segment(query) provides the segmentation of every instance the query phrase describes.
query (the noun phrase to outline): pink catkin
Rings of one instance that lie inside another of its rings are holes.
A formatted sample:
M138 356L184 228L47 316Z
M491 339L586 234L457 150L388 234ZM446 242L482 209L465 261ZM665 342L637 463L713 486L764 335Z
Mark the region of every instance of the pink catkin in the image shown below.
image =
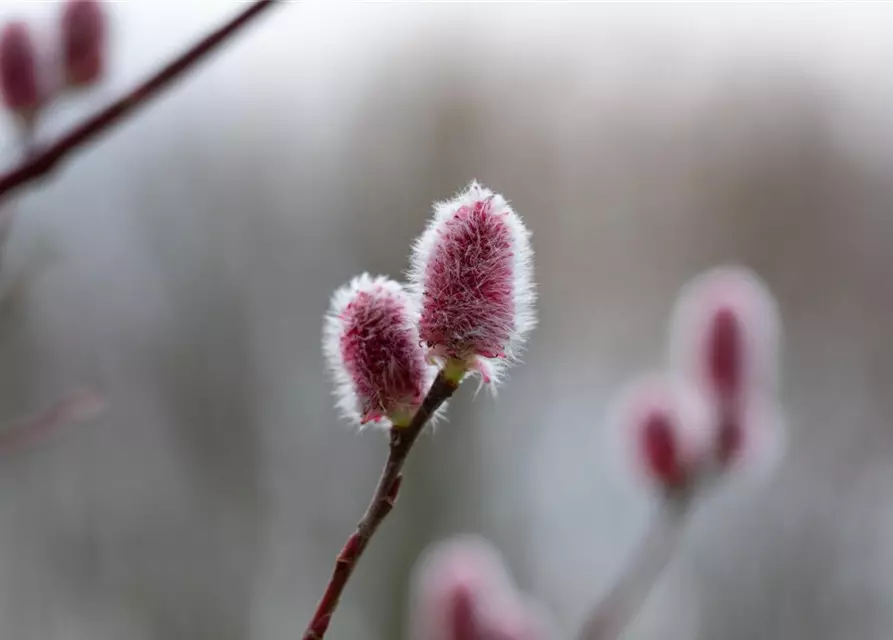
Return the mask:
M776 303L766 285L751 271L742 267L725 266L707 271L686 284L679 296L671 325L670 340L671 356L675 370L703 385L712 393L720 397L743 396L755 391L772 393L776 391L779 365L780 317Z
M740 392L744 376L743 347L743 340L740 321L734 311L727 307L721 307L714 314L709 324L707 335L708 344L706 348L708 362L707 366L709 379L719 395L728 399Z
M752 454L757 440L767 440L757 432L762 426L753 417L764 413L755 406L773 406L768 400L776 397L779 373L780 315L775 301L765 284L747 268L727 266L713 269L698 276L686 285L679 297L671 329L671 354L675 369L700 387L712 403L715 414L714 447L717 462L724 467L744 456Z
M523 598L516 590L498 552L482 539L469 536L462 536L439 544L428 551L418 565L413 586L413 602L411 608L411 640L546 640L545 624L539 607Z
M742 400L745 365L744 358L744 343L741 322L734 310L721 305L714 313L708 324L705 351L707 379L714 393L718 413L717 456L721 464L726 464L735 459L743 449L744 441L742 406Z
M4 104L10 110L24 116L29 117L38 109L40 101L40 93L37 74L37 60L35 44L28 26L20 21L6 23L0 32L0 85L2 89Z
M661 374L649 374L637 379L626 388L615 403L613 419L628 445L636 467L652 483L668 489L681 489L695 483L712 462L715 433L715 414L706 397L694 386L679 378Z
M480 596L474 592L471 585L456 584L451 592L447 594L448 600L444 603L448 636L449 640L484 640L478 613L476 609L476 599Z
M364 274L336 292L326 321L324 345L327 359L336 379L339 404L345 413L362 424L372 421L386 424L409 417L419 405L431 379L430 368L425 362L416 327L417 316L411 299L398 283L383 277L373 278Z
M491 197L468 206L461 206L440 230L441 244L428 263L425 277L430 286L424 297L420 334L429 347L442 346L446 355L460 359L475 353L489 358L502 357L514 326L512 292L511 235L500 214L494 214Z
M500 367L497 363L517 355L526 334L535 325L529 234L518 217L501 196L473 183L453 200L436 205L434 219L414 247L411 280L421 309L420 336L432 356L463 362L482 371L486 377Z
M659 411L655 411L646 417L641 427L642 453L646 466L650 473L661 483L668 486L684 485L686 473L680 464L677 437L677 428L673 425L671 416Z
M106 17L101 3L97 0L69 0L63 9L61 21L61 38L65 80L69 87L83 87L91 85L98 81L104 72L106 52Z

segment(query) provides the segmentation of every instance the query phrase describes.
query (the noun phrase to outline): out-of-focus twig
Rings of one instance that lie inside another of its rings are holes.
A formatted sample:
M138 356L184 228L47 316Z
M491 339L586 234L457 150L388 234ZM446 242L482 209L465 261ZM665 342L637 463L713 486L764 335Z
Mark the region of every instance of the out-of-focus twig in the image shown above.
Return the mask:
M664 498L659 512L650 529L635 551L630 563L624 570L611 590L589 613L579 635L579 640L614 640L619 637L645 602L654 584L674 555L682 528L689 510L691 496L676 494Z
M101 397L95 392L88 389L79 389L64 397L40 413L5 427L0 427L0 456L10 455L42 439L51 433L66 425L92 419L102 412L105 406Z
M0 199L6 197L16 189L47 175L67 156L83 145L93 140L105 131L122 120L180 78L189 70L268 9L277 4L277 0L256 0L225 24L209 34L142 83L65 134L55 142L43 148L38 148L31 152L16 166L0 175Z
M437 410L455 391L458 384L441 373L435 379L422 404L407 427L391 427L390 452L373 497L355 532L350 536L338 556L331 577L314 615L303 635L303 640L323 640L342 593L357 563L375 532L394 506L402 479L401 472L410 450L427 423Z

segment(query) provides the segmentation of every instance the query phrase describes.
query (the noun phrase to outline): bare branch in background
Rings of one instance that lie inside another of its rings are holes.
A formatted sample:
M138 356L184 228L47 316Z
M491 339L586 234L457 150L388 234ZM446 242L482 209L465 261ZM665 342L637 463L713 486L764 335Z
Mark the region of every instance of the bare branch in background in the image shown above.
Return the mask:
M101 134L134 112L163 90L170 87L188 71L261 15L265 11L277 4L276 0L258 0L247 7L225 24L208 35L138 86L79 125L47 147L36 149L17 165L0 176L0 199L7 197L15 190L47 175L66 157L82 146L94 140Z
M579 636L579 640L613 640L619 637L643 605L660 575L673 558L688 510L689 501L686 496L668 498L663 503L659 514L632 557L629 565L625 567L618 580L611 590L588 615Z

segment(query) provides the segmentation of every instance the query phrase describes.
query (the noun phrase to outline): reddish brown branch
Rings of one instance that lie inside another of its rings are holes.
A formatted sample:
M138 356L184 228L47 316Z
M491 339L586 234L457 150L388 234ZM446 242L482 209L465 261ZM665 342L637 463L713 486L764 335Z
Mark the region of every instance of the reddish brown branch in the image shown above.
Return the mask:
M257 0L224 25L211 33L134 89L94 115L50 145L30 154L17 166L0 176L0 199L6 196L16 189L49 174L63 158L123 119L182 76L191 68L256 18L265 10L276 4L276 0Z
M333 572L315 613L304 634L303 640L323 640L342 593L359 560L375 532L394 506L402 480L401 471L412 446L433 414L456 390L457 384L440 373L435 380L425 399L408 427L402 428L392 428L389 454L373 497L355 532L350 536L337 558Z

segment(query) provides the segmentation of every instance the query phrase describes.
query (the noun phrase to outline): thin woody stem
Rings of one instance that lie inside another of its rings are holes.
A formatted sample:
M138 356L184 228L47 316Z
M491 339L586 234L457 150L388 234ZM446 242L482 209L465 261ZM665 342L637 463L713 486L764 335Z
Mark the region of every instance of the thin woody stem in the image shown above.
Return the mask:
M389 454L371 502L353 534L348 539L338 556L331 577L314 615L304 633L303 640L323 640L342 593L358 562L374 534L394 506L402 480L401 472L407 457L418 437L434 413L457 389L458 383L441 372L435 379L420 407L407 427L392 427Z
M247 7L225 24L212 32L135 88L77 126L52 144L29 153L20 163L0 176L0 200L16 189L47 175L68 155L83 145L93 140L112 126L118 123L182 76L199 62L268 9L277 4L276 0L258 0Z
M660 512L615 585L588 615L579 635L579 640L614 640L619 637L645 602L653 586L674 555L682 526L688 512L691 496L684 494L668 494L664 498Z

